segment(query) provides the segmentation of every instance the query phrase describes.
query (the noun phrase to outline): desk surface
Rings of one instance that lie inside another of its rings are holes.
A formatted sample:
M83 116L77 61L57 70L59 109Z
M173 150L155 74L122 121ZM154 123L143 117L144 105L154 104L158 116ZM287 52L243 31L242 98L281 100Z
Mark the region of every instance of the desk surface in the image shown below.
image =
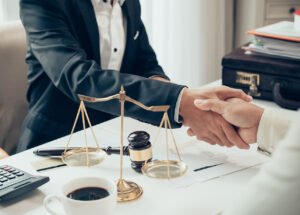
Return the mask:
M188 165L197 165L197 159L205 154L221 155L228 164L227 168L233 168L232 170L238 166L242 166L239 171L233 171L208 180L202 177L189 179L190 174L180 179L167 181L163 180L150 179L145 176L137 174L131 169L129 160L125 157L125 167L124 165L125 178L136 182L144 188L144 194L140 199L129 203L118 204L114 215L145 215L168 214L178 215L186 214L190 215L197 214L212 214L225 208L237 195L241 194L249 181L259 171L260 165L250 165L244 162L242 158L245 156L251 159L260 159L260 163L265 162L266 158L256 153L254 147L248 151L243 151L236 149L228 149L210 145L193 139L185 135L186 128L181 128L174 131L175 136L179 147L183 150L183 154L188 154L189 158L195 156L195 161L189 159ZM50 182L20 199L0 205L0 214L19 215L36 215L47 214L42 205L43 200L46 195L58 192L61 186L71 178L83 176L97 176L106 177L114 180L118 179L119 169L119 156L110 156L101 164L97 166L88 168L81 168L63 167L45 171L41 173L37 173L32 166L32 162L43 159L33 155L31 149L0 161L0 165L8 164L33 174L46 175L50 177ZM119 142L119 118L101 124L94 127L101 146L118 146ZM156 132L157 128L131 119L125 118L125 137L131 132L135 130L146 130L153 137ZM45 147L50 146L65 146L68 137L64 137L44 145ZM83 142L82 132L77 132L73 138L71 144L78 145ZM208 173L212 175L219 171L223 171L225 167L220 166L215 168L209 169L204 174ZM276 106L272 103L268 102L257 101L257 103L263 106ZM187 145L191 148L187 151L184 150ZM230 158L231 153L235 159Z

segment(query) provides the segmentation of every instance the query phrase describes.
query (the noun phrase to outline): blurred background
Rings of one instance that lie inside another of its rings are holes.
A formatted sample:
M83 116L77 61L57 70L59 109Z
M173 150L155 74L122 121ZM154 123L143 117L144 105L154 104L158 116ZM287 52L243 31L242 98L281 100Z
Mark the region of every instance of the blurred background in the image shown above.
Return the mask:
M142 5L142 15L152 44L157 54L160 63L171 78L175 82L187 85L191 87L198 87L204 84L220 78L221 72L220 62L223 55L229 52L235 47L237 47L251 40L246 34L247 30L251 29L282 20L292 20L294 10L300 6L300 0L188 0L184 1L180 0L140 0ZM19 19L19 11L18 0L0 0L0 25L15 20Z

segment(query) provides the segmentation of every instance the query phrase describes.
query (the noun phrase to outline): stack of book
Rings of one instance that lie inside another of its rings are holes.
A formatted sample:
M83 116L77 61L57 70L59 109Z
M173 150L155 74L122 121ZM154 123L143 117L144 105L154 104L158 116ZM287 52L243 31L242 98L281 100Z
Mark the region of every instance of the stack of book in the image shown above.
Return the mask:
M246 50L246 54L264 55L273 57L278 58L283 58L300 60L300 30L295 29L293 22L284 21L278 23L267 26L254 30L247 32L255 37L254 38L253 41L248 45L243 48Z

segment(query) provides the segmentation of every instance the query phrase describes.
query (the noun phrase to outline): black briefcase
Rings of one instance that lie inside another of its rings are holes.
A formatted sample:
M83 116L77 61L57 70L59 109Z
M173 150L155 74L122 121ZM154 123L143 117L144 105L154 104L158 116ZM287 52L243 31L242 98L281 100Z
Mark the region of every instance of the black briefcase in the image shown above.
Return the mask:
M275 102L282 107L295 110L300 108L300 61L294 60L289 60L264 56L252 55L245 54L243 50L240 48L223 57L222 64L223 68L222 73L222 80L223 84L234 88L238 88L243 90L247 93L255 98L274 101Z

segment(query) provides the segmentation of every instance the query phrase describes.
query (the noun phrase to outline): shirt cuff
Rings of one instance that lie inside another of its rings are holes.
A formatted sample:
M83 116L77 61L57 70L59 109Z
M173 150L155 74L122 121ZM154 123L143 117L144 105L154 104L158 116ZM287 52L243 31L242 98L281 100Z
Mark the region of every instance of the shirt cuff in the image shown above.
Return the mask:
M271 120L272 116L271 110L267 109L265 109L262 115L258 128L257 135L258 151L261 152L266 152L270 153L270 148L268 138L269 134L268 136L269 129L268 131L272 118Z
M277 147L280 142L285 136L291 124L294 112L289 111L285 110L265 109L259 124L257 135L257 141L259 149L257 149L261 152L265 152L265 154L272 154Z
M185 88L183 88L179 94L176 104L175 108L174 117L174 121L178 123L182 123L182 119L179 115L179 110L182 97L183 93Z

